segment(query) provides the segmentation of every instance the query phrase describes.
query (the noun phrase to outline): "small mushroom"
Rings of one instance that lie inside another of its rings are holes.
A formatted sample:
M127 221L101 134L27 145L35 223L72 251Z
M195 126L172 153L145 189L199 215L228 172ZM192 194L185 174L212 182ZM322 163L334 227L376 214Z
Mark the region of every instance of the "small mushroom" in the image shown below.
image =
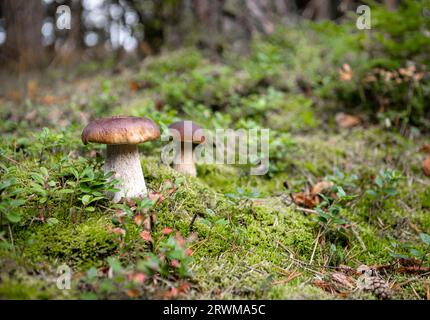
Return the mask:
M194 158L194 150L195 146L205 141L205 137L203 134L203 129L191 121L179 121L174 123L169 126L170 133L172 134L177 143L176 153L174 161L174 169L179 172L187 174L193 176L197 175L195 163Z
M133 197L144 196L147 194L147 190L141 166L137 145L141 143L159 138L160 134L159 127L150 119L138 117L117 116L95 120L88 124L82 132L82 140L85 145L89 142L107 144L104 168L105 173L112 171L115 172L115 178L119 178L120 182L115 186L119 191L111 195L113 202L118 202L123 198L129 199Z

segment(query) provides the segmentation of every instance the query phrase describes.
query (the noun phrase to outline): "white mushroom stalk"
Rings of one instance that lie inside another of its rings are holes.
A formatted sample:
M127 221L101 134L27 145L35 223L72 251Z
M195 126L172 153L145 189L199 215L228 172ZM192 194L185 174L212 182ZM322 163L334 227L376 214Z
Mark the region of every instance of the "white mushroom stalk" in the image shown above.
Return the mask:
M194 152L195 146L204 142L205 140L204 130L191 121L177 121L169 126L170 133L176 143L175 157L173 163L173 168L177 171L192 176L197 176L197 173L194 156Z
M137 145L151 140L158 139L160 135L159 127L150 119L137 117L117 116L113 117L98 119L88 124L83 131L82 136L83 143L86 144L90 142L103 144L107 145L104 169L105 173L114 172L114 178L119 181L115 186L118 192L108 192L107 196L111 198L113 202L117 203L123 198L128 199L147 195L147 190L141 166L139 154Z
M107 145L106 155L104 167L105 173L114 172L114 178L120 180L115 186L119 191L109 195L114 203L118 202L123 198L129 198L145 196L147 195L147 190L144 177L141 166L139 153L137 145Z
M196 177L197 173L196 167L194 159L193 146L189 143L184 143L178 142L177 144L176 153L173 164L173 167L176 171L187 174L191 176Z

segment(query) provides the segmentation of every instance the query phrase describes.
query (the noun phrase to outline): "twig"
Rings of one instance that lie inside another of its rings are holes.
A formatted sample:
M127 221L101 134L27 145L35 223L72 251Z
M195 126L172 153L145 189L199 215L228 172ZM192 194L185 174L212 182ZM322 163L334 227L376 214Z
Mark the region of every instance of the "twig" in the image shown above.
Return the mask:
M428 273L425 273L415 277L415 278L410 279L402 283L398 284L399 287L400 285L400 287L415 281L420 280L420 278L425 276L430 275L430 272L426 272Z
M354 235L357 239L361 246L364 251L367 251L367 248L365 244L359 235L357 231L354 227L354 226L351 225L351 230Z
M316 210L304 208L302 207L300 207L296 205L294 208L295 210L305 212L307 213L318 214L318 212Z
M413 292L418 299L418 300L422 300L422 299L416 291L412 284L410 286Z
M0 155L9 161L15 163L15 164L19 164L19 162L11 158L10 158L3 154L0 154Z
M189 231L192 232L193 230L193 226L196 219L198 215L196 212L193 216L189 226Z
M14 253L15 255L16 253L15 247L14 243L14 240L12 232L10 225L11 224L8 224L8 228L10 236L12 246Z
M318 233L318 234L315 240L315 244L312 252L309 264L312 265L313 263L313 261L316 250L319 240L321 233L321 228L319 228Z

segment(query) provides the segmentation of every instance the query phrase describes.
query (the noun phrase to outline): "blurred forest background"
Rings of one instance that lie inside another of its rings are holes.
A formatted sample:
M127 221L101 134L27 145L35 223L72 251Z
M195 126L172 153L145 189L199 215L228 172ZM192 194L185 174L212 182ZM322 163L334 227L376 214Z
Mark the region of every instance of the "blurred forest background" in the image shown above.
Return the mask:
M186 45L195 45L216 55L220 55L227 50L234 50L238 52L247 52L252 38L256 33L273 34L277 25L291 26L304 19L317 20L342 20L349 11L355 11L362 1L348 0L174 0L45 0L40 1L10 0L2 0L0 6L0 62L2 67L13 68L21 72L36 68L42 69L51 64L69 64L81 59L94 58L113 54L117 62L125 55L135 55L140 59L158 53L164 48L176 48ZM58 27L61 22L62 5L66 5L70 10L70 29ZM383 4L390 10L396 10L399 0L382 0Z
M430 91L430 0L217 0L42 0L0 0L0 211L0 298L39 299L79 298L83 299L164 298L249 299L377 299L430 299ZM159 162L164 142L159 140L139 146L142 166L150 197L114 205L105 195L113 183L103 171L104 145L82 144L81 131L91 120L112 115L126 115L152 118L163 133L173 122L190 119L204 129L270 129L269 155L270 164L266 175L250 176L251 156L247 165L198 164L196 178L186 176ZM58 290L56 268L65 262L74 272L71 290ZM356 9L365 3L370 8L369 29L356 27L363 14ZM360 287L361 275L371 275L369 288Z

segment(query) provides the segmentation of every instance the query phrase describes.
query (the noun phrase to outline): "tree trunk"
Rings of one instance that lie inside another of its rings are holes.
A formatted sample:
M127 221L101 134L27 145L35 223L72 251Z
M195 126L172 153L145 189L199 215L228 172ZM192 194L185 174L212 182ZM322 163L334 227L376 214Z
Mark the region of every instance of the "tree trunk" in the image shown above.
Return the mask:
M22 72L32 69L41 67L46 60L45 51L41 39L41 29L43 21L43 16L44 12L42 2L38 1L12 0L2 0L0 3L5 18L7 38L2 50L3 52L3 58L10 66L15 67Z
M384 3L388 10L393 11L397 9L397 0L384 0Z

